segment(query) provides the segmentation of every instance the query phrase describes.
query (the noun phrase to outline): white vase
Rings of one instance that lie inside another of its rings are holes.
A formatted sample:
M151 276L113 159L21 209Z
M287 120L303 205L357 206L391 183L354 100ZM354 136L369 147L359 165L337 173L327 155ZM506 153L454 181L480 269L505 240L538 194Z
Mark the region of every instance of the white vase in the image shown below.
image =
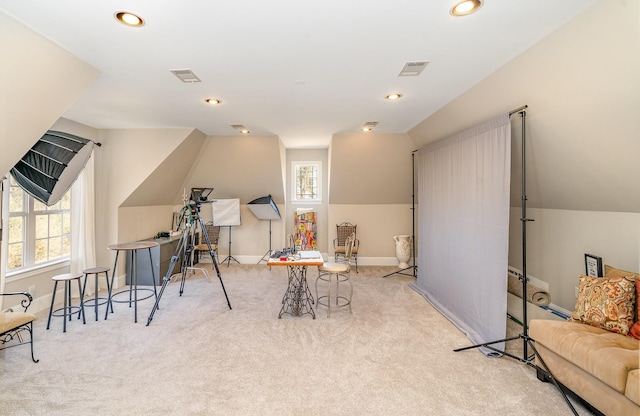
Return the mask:
M409 268L408 262L411 257L411 236L407 235L399 235L393 237L396 244L396 256L399 262L398 268Z

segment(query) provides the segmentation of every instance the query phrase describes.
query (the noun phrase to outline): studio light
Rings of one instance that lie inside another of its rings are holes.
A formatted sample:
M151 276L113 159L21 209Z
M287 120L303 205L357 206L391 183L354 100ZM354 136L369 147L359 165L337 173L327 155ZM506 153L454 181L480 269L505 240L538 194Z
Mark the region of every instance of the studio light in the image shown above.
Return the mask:
M271 221L276 220L281 218L281 215L276 204L275 203L270 194L269 195L257 198L248 203L247 206L256 217L260 220L269 220L269 249L258 263L265 260L266 262L272 251L271 230Z

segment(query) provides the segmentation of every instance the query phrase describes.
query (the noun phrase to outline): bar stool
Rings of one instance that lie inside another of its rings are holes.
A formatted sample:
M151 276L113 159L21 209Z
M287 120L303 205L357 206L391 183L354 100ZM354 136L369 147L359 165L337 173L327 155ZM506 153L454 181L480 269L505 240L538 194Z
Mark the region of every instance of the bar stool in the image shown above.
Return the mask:
M80 280L84 274L80 273L67 273L58 275L52 277L52 280L55 282L52 296L52 300L46 329L49 329L52 316L64 316L63 325L63 332L66 332L66 326L67 316L69 316L69 321L71 321L71 317L75 312L71 311L78 309L78 320L82 315L83 323L86 324L83 305L83 292ZM64 307L53 310L54 306L58 282L64 282ZM80 297L79 306L72 306L71 301L71 281L77 280ZM62 310L63 314L56 313Z
M99 297L98 290L98 281L100 273L104 273L106 281L108 293L110 292L110 283L108 273L111 269L107 267L93 267L95 268L90 268L83 271L84 277L84 281L82 291L84 295L86 291L87 282L89 275L94 275L94 299L88 299L83 302L84 306L91 307L93 306L95 310L95 320L98 321L98 306L109 302L109 299L104 297ZM113 314L113 306L111 303L111 311Z
M352 233L346 240L345 245L346 249L345 253L346 263L340 263L326 262L321 266L318 267L319 274L316 280L316 295L317 305L327 306L327 317L330 317L332 306L331 304L333 300L335 303L333 307L348 307L351 314L351 303L353 292L353 285L349 276L350 268L350 263L352 256L352 250L356 235ZM318 290L318 281L326 281L328 290L327 295L319 295ZM339 290L340 283L347 282L349 285L349 292L348 296L340 295ZM331 291L333 276L335 276L336 288L336 294L332 297Z

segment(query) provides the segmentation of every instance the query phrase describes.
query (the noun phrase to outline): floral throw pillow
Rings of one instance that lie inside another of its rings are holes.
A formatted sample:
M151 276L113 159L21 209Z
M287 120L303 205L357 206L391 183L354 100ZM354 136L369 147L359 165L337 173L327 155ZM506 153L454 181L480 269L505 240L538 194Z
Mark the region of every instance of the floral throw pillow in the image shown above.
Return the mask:
M635 279L628 276L620 276L599 278L580 275L579 293L574 312L569 320L575 322L580 322L624 335L628 334L634 319Z
M640 339L640 278L635 278L636 295L637 321L634 323L629 332L629 334L635 338Z

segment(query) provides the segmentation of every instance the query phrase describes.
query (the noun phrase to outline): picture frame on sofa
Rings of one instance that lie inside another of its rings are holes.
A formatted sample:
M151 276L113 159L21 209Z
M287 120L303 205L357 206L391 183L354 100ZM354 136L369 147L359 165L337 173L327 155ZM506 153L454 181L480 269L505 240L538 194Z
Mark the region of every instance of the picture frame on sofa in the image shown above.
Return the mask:
M603 277L604 275L603 264L602 257L597 256L585 253L585 272L587 276L594 277Z

